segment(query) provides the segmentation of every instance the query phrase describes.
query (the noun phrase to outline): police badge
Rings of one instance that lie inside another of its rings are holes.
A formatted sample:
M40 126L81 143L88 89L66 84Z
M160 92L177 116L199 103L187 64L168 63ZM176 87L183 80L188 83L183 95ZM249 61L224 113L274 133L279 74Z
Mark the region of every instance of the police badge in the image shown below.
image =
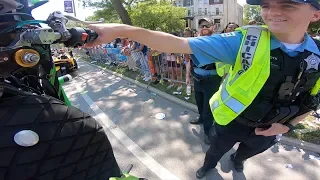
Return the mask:
M320 58L312 53L312 54L305 59L303 59L307 62L307 66L306 70L313 69L317 70L318 72L319 68Z

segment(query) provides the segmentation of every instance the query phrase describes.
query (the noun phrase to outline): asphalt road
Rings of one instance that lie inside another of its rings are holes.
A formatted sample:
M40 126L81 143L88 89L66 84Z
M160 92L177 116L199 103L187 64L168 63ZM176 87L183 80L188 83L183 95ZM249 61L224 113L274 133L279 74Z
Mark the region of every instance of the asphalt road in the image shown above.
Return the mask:
M135 165L130 173L136 176L148 178L150 180L155 180L162 179L169 180L173 179L190 180L196 179L195 174L197 170L202 165L206 151L209 147L202 142L204 136L202 127L189 124L189 119L197 116L197 114L168 100L162 98L147 91L116 76L107 73L85 62L79 61L79 69L76 73L74 79L64 85L67 94L70 98L73 105L90 114L103 122L106 132L113 147L114 153L120 167L123 169L129 164ZM245 168L243 173L235 172L228 156L236 150L237 144L220 160L215 170L211 171L204 179L211 180L219 180L223 179L228 180L272 180L315 180L320 179L320 160L312 158L318 156L316 153L304 151L295 147L283 145L278 145L271 148L265 152L250 159L245 162ZM165 118L161 120L155 118L156 113L165 113Z

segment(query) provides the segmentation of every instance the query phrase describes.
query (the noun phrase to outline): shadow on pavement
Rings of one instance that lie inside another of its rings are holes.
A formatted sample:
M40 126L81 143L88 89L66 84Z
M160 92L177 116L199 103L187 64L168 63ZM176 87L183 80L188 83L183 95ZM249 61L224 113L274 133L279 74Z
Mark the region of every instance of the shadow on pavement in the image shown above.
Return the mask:
M224 180L224 178L218 173L217 169L212 169L214 170L209 171L205 178L207 180Z
M92 69L85 70L85 66L80 63L80 70L76 75L77 83L81 83L83 88L104 113L108 115L110 119L136 143L145 151L162 165L180 175L180 179L188 179L186 178L195 179L196 170L200 168L203 163L206 151L210 148L204 142L204 137L203 126L189 125L189 118L196 115L190 111L185 113L186 109L179 107L164 99L113 75L104 73L100 70ZM208 173L205 179L210 180L222 180L227 173L232 176L234 180L258 179L259 180L263 179L263 174L259 174L255 177L255 172L264 173L269 172L268 179L281 179L280 174L291 174L296 169L282 169L284 163L292 163L296 167L299 162L297 157L292 160L281 157L281 162L276 166L268 161L261 163L259 157L250 159L251 167L255 165L253 169L254 173L248 173L249 171L245 171L247 175L235 171L229 157L231 153L235 152L234 147L223 156L220 161L222 173L221 174L215 169ZM274 156L280 156L284 152L281 145L275 145L269 149ZM119 152L115 152L117 157L129 157L132 155L126 151L120 149ZM153 117L157 112L163 112L167 116L162 120L158 120ZM311 172L302 176L308 179L313 179L317 174ZM306 152L301 156L305 160L309 160L311 153ZM81 98L79 91L70 98L73 99ZM292 151L296 148L284 146L284 151ZM300 173L310 170L311 169L304 169L301 164ZM74 86L68 86L69 91L74 90ZM92 114L92 110L89 107L88 111ZM281 173L282 170L291 172ZM263 157L267 160L270 157ZM76 104L78 107L82 104ZM295 149L301 152L300 149Z

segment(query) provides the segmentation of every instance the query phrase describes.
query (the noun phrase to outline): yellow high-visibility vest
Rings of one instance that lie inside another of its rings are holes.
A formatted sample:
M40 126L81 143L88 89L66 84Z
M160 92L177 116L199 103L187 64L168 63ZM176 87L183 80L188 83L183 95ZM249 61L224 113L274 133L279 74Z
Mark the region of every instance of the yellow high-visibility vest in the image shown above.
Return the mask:
M226 125L236 118L239 115L250 105L264 85L268 78L270 73L270 32L267 28L260 26L249 26L236 29L242 32L243 36L242 42L239 50L235 64L233 69L231 69L218 90L211 98L209 102L216 123L222 125Z
M216 65L216 70L217 74L221 77L224 77L229 71L232 66L229 64L221 62L217 62L215 63Z
M310 93L312 96L315 96L319 93L320 89L320 78L319 78L316 83L314 87L312 89Z

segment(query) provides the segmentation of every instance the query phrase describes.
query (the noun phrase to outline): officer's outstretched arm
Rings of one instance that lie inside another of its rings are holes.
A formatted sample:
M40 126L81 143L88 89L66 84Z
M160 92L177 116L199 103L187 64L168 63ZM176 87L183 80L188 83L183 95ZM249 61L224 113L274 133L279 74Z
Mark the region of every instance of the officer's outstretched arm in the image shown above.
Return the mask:
M161 52L172 53L176 53L191 54L192 52L187 39L182 37L178 37L167 33L140 28L122 24L96 24L90 25L88 27L98 33L99 37L94 41L85 45L88 47L90 47L110 42L119 37L126 37L145 45L151 48L156 49Z

